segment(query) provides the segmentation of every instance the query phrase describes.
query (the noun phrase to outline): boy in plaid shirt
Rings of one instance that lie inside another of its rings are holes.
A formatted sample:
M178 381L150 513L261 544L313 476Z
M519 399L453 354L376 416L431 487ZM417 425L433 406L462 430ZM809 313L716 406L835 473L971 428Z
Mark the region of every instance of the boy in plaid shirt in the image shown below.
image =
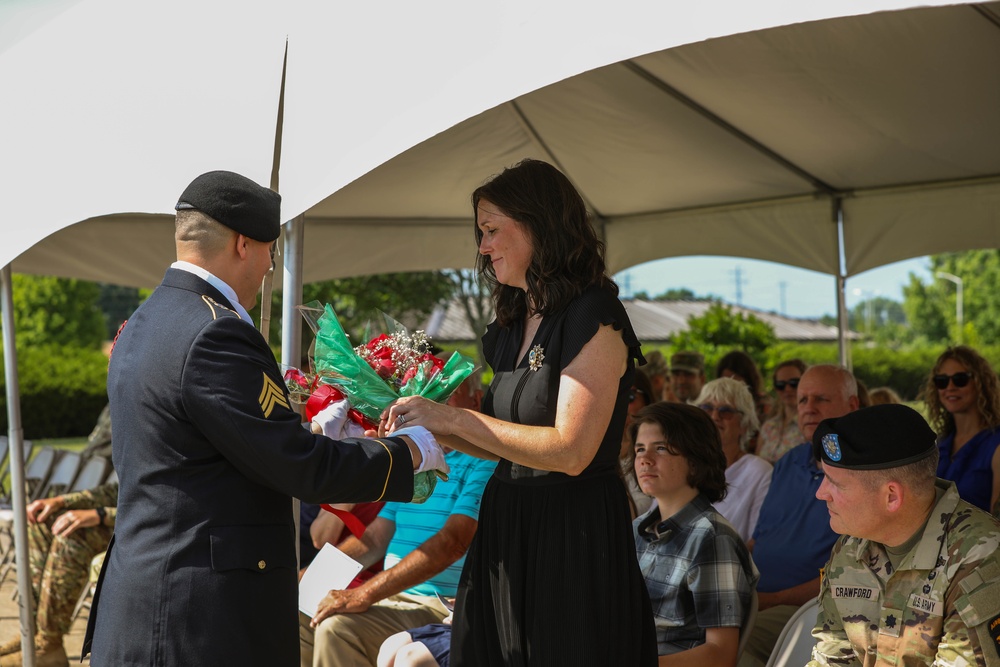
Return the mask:
M733 527L711 505L724 497L726 490L725 471L726 463L716 427L709 416L699 408L682 404L657 403L640 411L629 429L635 452L635 469L640 488L658 502L633 522L638 561L648 589L654 613L661 666L671 664L670 655L687 651L685 658L697 659L700 664L736 667L740 631L750 613L752 593L759 577L746 546Z

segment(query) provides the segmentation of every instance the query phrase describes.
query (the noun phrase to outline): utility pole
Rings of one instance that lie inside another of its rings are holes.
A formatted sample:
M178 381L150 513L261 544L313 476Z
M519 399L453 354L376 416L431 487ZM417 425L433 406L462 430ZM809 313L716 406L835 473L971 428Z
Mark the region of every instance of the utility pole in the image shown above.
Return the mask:
M786 293L787 281L781 281L777 284L779 285L780 299L780 313L782 316L786 316Z
M743 277L742 266L737 265L735 269L730 272L734 275L735 285L735 301L738 306L742 306L742 287L744 283L749 282Z
M956 302L956 319L958 330L957 341L960 346L963 342L964 325L963 318L963 301L964 297L963 290L963 280L959 277L953 274L941 271L935 273L936 277L947 280L954 283L957 287Z

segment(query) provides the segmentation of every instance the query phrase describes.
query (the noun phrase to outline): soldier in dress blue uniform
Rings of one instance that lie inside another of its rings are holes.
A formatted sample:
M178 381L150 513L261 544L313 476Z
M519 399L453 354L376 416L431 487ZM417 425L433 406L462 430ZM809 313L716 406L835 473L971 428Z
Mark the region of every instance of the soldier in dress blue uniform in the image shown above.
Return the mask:
M273 262L273 252L280 229L280 196L237 174L217 170L197 177L178 201L175 235L177 258L160 285L119 332L109 365L108 388L113 426L113 460L120 479L118 518L90 615L83 655L93 649L93 665L116 666L256 664L293 666L299 663L296 561L291 497L311 502L409 501L413 493L413 473L440 466L444 456L429 434L409 430L401 437L336 441L303 429L289 402L276 360L245 310L255 304L260 283Z

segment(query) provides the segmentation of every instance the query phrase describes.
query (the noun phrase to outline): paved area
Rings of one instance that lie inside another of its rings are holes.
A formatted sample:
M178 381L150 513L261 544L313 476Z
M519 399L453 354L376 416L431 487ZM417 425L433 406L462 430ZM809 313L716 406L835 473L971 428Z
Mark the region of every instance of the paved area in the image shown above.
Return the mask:
M13 573L10 574L0 587L0 643L20 634L20 613L19 600L12 600L12 595L16 589L17 584ZM80 665L79 658L86 628L87 616L86 608L73 624L70 634L65 638L65 646L71 665ZM82 665L89 665L89 659L84 661Z

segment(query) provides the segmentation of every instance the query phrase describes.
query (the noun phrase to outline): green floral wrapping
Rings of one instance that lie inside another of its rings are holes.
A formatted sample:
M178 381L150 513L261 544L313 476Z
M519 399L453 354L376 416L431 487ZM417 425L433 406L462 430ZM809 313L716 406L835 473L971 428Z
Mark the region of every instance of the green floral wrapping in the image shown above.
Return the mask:
M400 397L417 395L441 403L446 402L455 390L476 368L471 359L455 351L440 369L428 361L419 361L411 365L408 380L397 390L373 368L368 361L358 354L340 323L332 307L327 304L313 326L316 335L314 357L314 366L321 383L337 385L347 396L352 406L376 424L382 412ZM414 502L423 502L432 494L437 482L437 471L428 471L414 476Z

